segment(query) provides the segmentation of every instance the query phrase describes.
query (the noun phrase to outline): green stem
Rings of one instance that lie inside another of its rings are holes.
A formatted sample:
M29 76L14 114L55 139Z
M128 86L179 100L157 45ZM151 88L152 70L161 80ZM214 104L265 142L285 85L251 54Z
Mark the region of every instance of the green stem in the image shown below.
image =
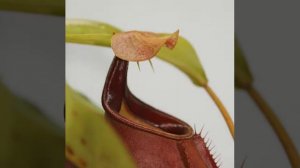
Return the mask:
M226 123L233 138L234 138L234 125L232 120L228 112L225 107L221 101L218 97L210 87L209 85L205 85L204 88L215 103L220 111Z
M278 118L267 103L265 101L255 88L251 86L251 87L246 88L246 89L248 93L259 107L270 124L275 132L284 148L284 149L293 168L299 168L300 166L300 159L297 150L292 141Z

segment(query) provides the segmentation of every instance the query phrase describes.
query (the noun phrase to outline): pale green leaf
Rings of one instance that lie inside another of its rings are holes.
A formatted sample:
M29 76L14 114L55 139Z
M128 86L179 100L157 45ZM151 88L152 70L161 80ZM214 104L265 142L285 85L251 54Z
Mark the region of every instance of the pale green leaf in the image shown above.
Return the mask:
M120 31L119 29L108 24L104 23L86 20L83 20L74 19L70 20L66 20L66 42L76 43L85 44L97 45L110 47L111 45L111 39L114 33L116 33Z
M182 37L179 37L176 47L172 50L166 48L162 48L159 53L157 57L177 67L178 68L187 75L188 75L195 85L203 86L207 84L207 79L203 68L198 57L196 52L192 46L187 40Z
M95 168L100 167L111 168L124 167L129 168L134 167L132 160L130 156L125 149L121 141L107 122L104 118L103 111L89 102L85 97L76 92L68 86L66 86L66 155L69 160L79 167Z

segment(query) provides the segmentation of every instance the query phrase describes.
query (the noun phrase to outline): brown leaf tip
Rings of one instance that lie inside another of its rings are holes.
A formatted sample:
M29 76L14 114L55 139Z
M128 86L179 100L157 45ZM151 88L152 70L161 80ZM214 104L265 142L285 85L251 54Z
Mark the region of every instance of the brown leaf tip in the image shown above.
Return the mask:
M117 33L113 36L111 42L111 46L115 55L121 59L128 61L142 61L151 59L153 57L160 51L161 47L165 46L170 49L172 49L175 47L178 40L179 34L179 30L171 34L165 35L150 32L132 31Z
M179 34L179 30L178 30L172 34L171 35L166 41L165 45L167 45L165 46L171 49L173 49L176 45L178 40Z

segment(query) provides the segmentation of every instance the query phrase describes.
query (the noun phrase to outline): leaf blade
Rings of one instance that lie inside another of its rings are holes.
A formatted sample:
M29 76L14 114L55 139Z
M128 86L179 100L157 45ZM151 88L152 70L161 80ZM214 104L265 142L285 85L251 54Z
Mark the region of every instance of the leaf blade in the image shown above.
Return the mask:
M178 42L176 46L173 50L165 49L167 48L162 48L158 54L158 58L174 66L186 74L192 81L195 85L200 86L205 86L208 81L204 70L198 57L196 52L191 44L187 40L182 37L179 37ZM94 21L82 20L76 23L76 20L68 20L66 27L66 42L78 43L83 44L88 44L102 46L110 47L110 39L114 32L119 32L119 29L115 27L105 23Z
M110 47L111 45L111 39L114 33L120 32L121 31L117 28L111 25L105 23L89 20L73 19L71 19L66 21L66 42L95 45Z
M162 48L157 57L164 61L165 61L173 65L179 69L187 75L192 81L195 85L200 86L204 86L206 85L208 81L204 70L201 64L196 52L192 46L187 40L182 37L179 37L176 47L172 50L166 49L167 48Z

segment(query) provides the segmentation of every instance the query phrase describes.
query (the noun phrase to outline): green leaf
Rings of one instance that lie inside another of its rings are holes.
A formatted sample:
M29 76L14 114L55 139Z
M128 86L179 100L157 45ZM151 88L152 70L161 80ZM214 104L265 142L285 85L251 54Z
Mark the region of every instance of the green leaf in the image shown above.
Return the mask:
M65 14L65 1L63 0L0 0L0 10L5 10L21 12L27 12L31 13L44 14L60 16L64 16Z
M119 32L120 32L120 30L108 24L104 23L86 20L76 20L72 19L74 20L67 20L66 23L66 42L76 43L85 44L97 45L110 47L111 41L111 39L114 33Z
M95 168L98 167L112 168L123 167L129 168L134 167L132 160L123 145L119 138L105 120L103 115L103 111L92 104L84 97L72 89L68 86L66 86L66 154L68 159L72 162L79 167Z
M235 86L239 88L245 88L249 87L252 83L253 82L253 78L248 65L245 59L242 51L237 40L235 40Z
M166 48L162 48L159 53L157 57L173 65L182 71L187 75L188 75L195 85L201 86L205 86L206 85L208 81L205 74L204 70L201 64L196 52L192 46L187 40L182 37L179 37L176 47L172 50Z
M60 128L50 121L34 106L27 101L12 94L8 88L0 81L0 103L1 101L0 110L1 114L0 121L0 131L1 135L0 142L0 167L18 168L21 167L33 167L31 168L40 167L46 168L61 167L64 163L64 135L63 128Z
M208 82L203 68L197 55L196 52L192 46L187 40L182 37L180 37L176 46L173 50L171 50L164 48L159 52L157 57L164 61L165 61L173 65L185 73L193 82L195 84L199 86L205 86ZM82 20L68 20L66 27L66 42L78 43L83 44L88 44L102 46L110 47L111 38L114 32L118 32L121 31L117 28L108 24L94 21Z

